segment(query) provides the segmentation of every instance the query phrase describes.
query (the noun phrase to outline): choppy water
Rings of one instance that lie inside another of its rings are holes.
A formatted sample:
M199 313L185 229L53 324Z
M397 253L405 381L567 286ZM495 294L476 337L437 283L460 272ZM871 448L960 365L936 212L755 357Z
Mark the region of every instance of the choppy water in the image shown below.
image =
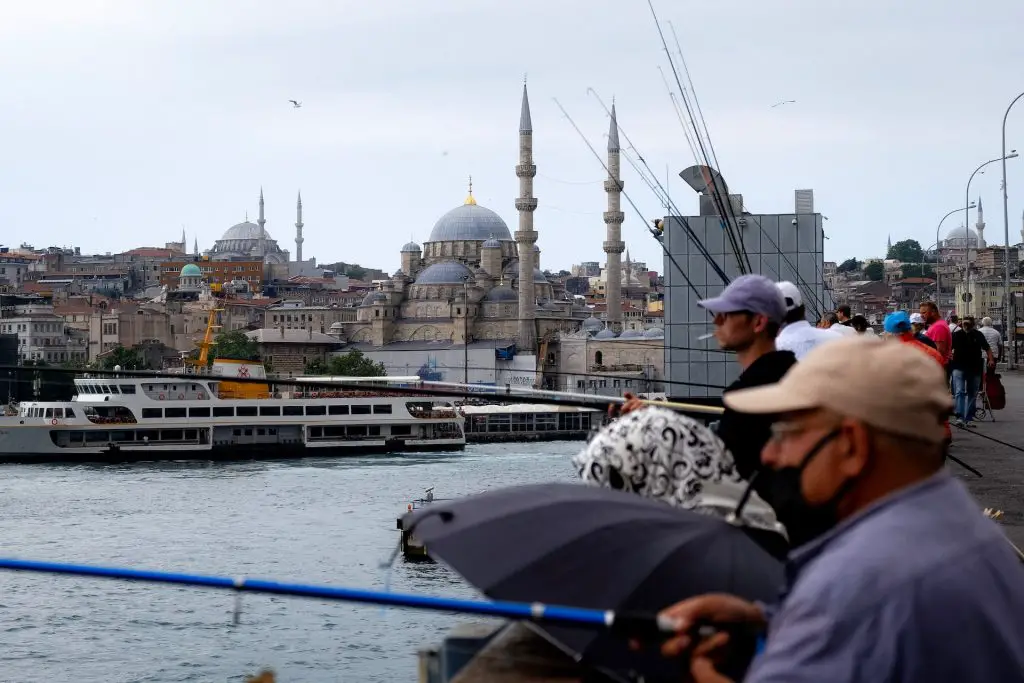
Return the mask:
M124 466L0 466L0 554L24 558L133 566L176 571L246 576L382 589L387 575L379 566L397 544L396 517L430 485L438 497L455 497L505 485L571 478L569 458L582 444L565 443L471 446L463 453L207 465L143 464ZM243 596L241 625L231 626L234 596L220 591L127 584L103 580L0 573L0 681L238 681L264 667L274 668L280 682L415 681L417 647L438 642L457 617L414 611L250 595ZM473 591L442 566L398 562L390 575L391 591L472 598Z

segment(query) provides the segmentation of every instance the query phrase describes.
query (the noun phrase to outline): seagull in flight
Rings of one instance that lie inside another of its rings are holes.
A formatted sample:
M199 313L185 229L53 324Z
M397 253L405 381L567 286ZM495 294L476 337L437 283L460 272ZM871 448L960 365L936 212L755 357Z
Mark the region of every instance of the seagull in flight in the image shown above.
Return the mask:
M780 101L770 106L773 108L781 106L788 103L794 103L797 101L793 100L788 100L784 101Z
M293 108L300 108L302 107L302 103L293 99L290 99L289 102L293 104Z

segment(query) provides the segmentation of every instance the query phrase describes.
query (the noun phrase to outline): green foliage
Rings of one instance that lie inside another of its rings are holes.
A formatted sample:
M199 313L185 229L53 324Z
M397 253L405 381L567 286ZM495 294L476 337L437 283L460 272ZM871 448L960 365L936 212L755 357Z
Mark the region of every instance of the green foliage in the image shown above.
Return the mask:
M247 361L260 361L260 355L258 345L254 340L250 339L242 331L237 330L218 334L214 341L212 358L229 359Z
M933 266L930 264L924 263L926 264L908 264L901 267L901 273L904 278L917 277L934 278L935 274Z
M907 263L921 263L924 259L924 253L918 241L911 239L898 241L889 248L886 259L895 259Z
M865 277L869 280L876 281L881 281L884 276L884 265L880 262L877 261L870 263L863 269Z
M374 362L357 349L353 349L345 354L331 357L326 364L326 375L333 376L366 377L383 376L387 374L383 363Z
M837 268L837 272L841 273L850 272L854 272L861 269L862 263L855 258L851 258L842 262Z
M110 370L118 366L125 370L144 370L149 369L146 363L144 356L137 347L127 348L119 345L102 357L100 364L102 369Z
M318 375L322 376L328 374L328 365L321 358L316 358L306 364L305 371L307 375Z

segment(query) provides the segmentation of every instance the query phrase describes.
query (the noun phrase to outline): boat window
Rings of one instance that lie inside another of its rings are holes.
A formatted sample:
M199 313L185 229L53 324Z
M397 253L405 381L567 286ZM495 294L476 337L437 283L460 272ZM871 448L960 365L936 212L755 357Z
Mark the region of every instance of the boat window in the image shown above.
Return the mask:
M193 407L189 409L189 417L210 417L211 412L209 407Z
M368 432L370 436L380 436L381 432L381 429L379 425L372 425L368 427Z
M182 418L186 417L186 409L182 407L176 407L172 408L170 407L165 409L165 414L164 412L166 418Z
M309 433L310 437L317 438L321 437L323 432L323 427L319 426L314 426L309 428Z
M392 425L391 428L391 436L407 436L411 435L412 429L410 425Z
M73 431L69 433L69 441L72 443L82 443L84 437L84 433L80 431Z
M303 407L300 405L287 405L282 408L283 415L288 416L299 416L303 415Z
M115 431L111 433L111 440L115 442L129 442L134 441L135 433L131 431Z
M236 436L240 436L241 434L241 429L233 429L233 435Z
M373 406L373 414L392 414L392 406L389 404L379 404Z
M68 407L66 407L65 409L64 407L65 418L74 418L75 414L72 408Z
M280 406L259 406L259 412L260 416L279 416L281 412Z
M257 436L264 436L265 434L265 429L263 428L257 428L256 432Z
M351 405L351 413L355 415L365 415L371 413L371 405L357 405Z
M352 425L347 428L347 434L350 436L366 436L367 432L367 427L364 425Z
M179 441L183 440L183 430L161 430L160 437L160 441Z
M349 409L348 405L339 405L330 405L328 408L328 413L331 415L345 415L349 414Z
M212 412L214 417L234 417L234 411L233 407L228 407L214 406Z
M326 413L326 406L322 405L306 405L306 415L316 416L325 415Z
M267 429L268 435L275 436L277 435L277 428L269 428Z
M49 408L47 408L46 410L45 408L45 413L44 417L48 418L52 418L54 417L53 413L53 409Z
M162 409L158 408L142 408L142 419L157 419L162 418Z
M247 436L252 436L253 432L252 428L247 428L245 429L244 430L244 435Z
M154 441L158 440L159 432L155 430L139 430L137 433L137 440L145 442Z
M105 431L87 431L85 435L87 443L94 443L109 442L109 433Z
M198 431L194 429L185 430L184 434L185 436L185 440L196 440L198 437Z
M108 393L114 394L118 394L120 393L119 389L117 385L112 385L108 386Z
M135 385L119 385L120 391L123 394L136 394L136 389Z
M257 416L257 406L238 406L236 409L236 415L240 417L243 416Z

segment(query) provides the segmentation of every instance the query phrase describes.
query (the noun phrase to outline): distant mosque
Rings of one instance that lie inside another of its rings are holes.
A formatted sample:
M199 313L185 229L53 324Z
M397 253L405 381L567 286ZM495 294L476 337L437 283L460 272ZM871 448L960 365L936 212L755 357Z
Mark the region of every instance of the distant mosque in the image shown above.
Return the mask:
M266 264L287 264L290 260L290 252L281 248L276 240L272 238L266 230L265 209L263 191L261 187L259 198L259 212L256 224L247 220L229 228L207 254L214 260L261 260ZM296 240L298 260L301 260L301 229L302 225L301 212L301 194L298 199L296 227L298 231Z
M357 310L357 321L342 324L348 341L380 345L400 341L448 341L458 344L479 340L507 341L516 344L521 353L537 353L538 341L553 340L559 332L578 332L590 311L565 293L557 296L540 267L540 254L533 218L539 201L532 194L537 169L533 161L532 124L527 88L524 83L519 124L519 163L515 166L520 192L514 203L519 215L518 230L513 234L499 214L478 204L472 193L472 180L466 201L440 217L423 246L411 241L400 249L401 268L376 291L368 293ZM608 210L604 216L607 234L603 244L611 271L621 270L621 226L618 130L613 106L608 141ZM608 325L617 331L622 327L621 277L612 277L608 287Z

